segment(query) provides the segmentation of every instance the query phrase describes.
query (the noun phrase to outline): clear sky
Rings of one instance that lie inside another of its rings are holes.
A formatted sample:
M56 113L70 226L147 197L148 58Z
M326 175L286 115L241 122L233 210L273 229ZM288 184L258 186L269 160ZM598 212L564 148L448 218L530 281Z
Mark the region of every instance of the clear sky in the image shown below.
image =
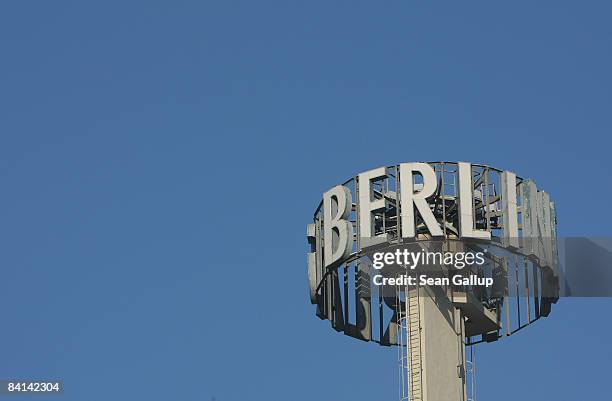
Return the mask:
M0 7L0 305L0 379L64 379L66 391L61 400L127 400L380 401L397 399L396 352L338 334L316 316L307 296L305 228L324 191L360 171L404 161L463 160L493 165L533 179L557 201L560 235L610 236L610 146L612 91L612 7L608 1L437 2L430 6L411 1L228 1L72 1L4 2ZM611 300L562 300L554 308L550 317L513 337L478 348L478 400L609 400Z

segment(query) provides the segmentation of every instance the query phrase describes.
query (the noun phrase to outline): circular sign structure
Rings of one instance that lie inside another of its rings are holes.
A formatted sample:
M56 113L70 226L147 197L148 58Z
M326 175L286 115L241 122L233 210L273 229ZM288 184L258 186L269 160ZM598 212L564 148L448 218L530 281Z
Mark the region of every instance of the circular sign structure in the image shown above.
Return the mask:
M397 323L408 292L419 287L432 289L445 295L465 316L465 341L468 345L484 341L489 342L514 333L544 316L548 316L559 295L555 207L548 194L538 189L534 181L489 166L464 162L412 162L378 168L361 173L325 192L306 231L311 250L308 254L308 276L311 302L317 306L317 316L330 321L333 328L355 338L387 345L397 344Z

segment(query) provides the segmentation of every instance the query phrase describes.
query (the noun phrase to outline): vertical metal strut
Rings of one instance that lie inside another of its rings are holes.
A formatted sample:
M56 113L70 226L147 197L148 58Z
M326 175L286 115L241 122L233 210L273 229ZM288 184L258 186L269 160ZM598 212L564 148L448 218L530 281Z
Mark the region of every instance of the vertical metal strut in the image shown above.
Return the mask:
M468 388L468 392L467 401L476 401L475 394L475 376L476 372L475 359L475 346L471 344L468 359L466 362L466 370L467 378L466 382L469 383Z

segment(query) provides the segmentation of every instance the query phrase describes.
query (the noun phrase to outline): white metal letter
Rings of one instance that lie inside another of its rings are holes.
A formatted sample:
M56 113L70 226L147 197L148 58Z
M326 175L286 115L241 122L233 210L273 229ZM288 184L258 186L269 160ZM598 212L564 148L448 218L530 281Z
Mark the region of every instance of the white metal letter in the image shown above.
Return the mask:
M353 227L351 222L347 220L352 208L352 197L349 189L342 185L338 185L326 192L323 197L324 219L324 262L326 267L330 266L340 260L349 256L352 250L354 240L353 235Z
M432 236L442 236L443 233L433 214L428 204L426 199L435 193L437 186L437 181L435 172L431 166L425 163L402 163L400 166L400 184L402 237L407 238L412 238L416 235L414 206L418 210L424 222ZM423 180L423 184L420 192L415 192L413 177L414 172L421 174Z
M372 181L380 178L384 178L387 176L385 167L382 167L359 174L359 234L361 238L366 238L375 237L374 232L374 222L372 218L372 212L386 208L386 201L383 193L380 199L375 199L372 188ZM383 233L380 237L387 237Z
M473 238L490 240L491 236L490 232L483 230L478 230L474 228L473 208L473 192L472 171L471 164L467 162L458 162L459 180L459 216L460 236L463 238Z
M519 248L518 229L517 193L516 190L516 176L513 172L505 171L501 174L502 198L503 224L503 236L504 246L515 248Z

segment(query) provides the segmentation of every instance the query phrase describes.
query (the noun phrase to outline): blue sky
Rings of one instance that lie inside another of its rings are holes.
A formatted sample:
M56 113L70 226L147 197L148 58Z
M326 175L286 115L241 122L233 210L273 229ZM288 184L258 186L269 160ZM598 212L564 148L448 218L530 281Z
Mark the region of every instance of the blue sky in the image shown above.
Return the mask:
M305 227L325 190L363 170L404 161L463 160L493 165L536 180L557 201L560 235L609 236L610 215L595 216L594 206L611 198L609 163L612 95L610 2L520 1L501 5L483 1L426 5L408 1L372 2L221 1L129 2L40 2L3 3L0 13L0 217L1 307L0 379L57 378L65 380L65 400L310 400L391 400L397 398L396 352L341 336L315 317L307 292ZM611 348L608 336L610 299L562 300L549 318L512 337L478 348L478 400L607 400Z

